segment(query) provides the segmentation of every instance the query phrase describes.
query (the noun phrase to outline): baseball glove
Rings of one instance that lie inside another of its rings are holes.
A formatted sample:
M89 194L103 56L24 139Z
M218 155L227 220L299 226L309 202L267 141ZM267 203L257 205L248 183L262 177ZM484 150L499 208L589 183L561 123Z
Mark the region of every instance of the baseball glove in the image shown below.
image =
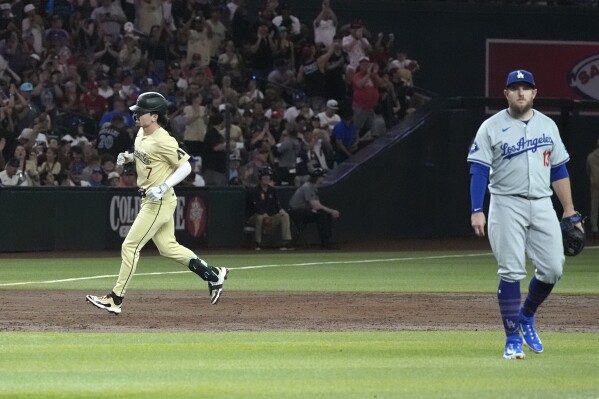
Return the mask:
M584 249L586 238L584 233L578 228L575 225L584 221L584 217L579 213L577 212L573 215L562 219L560 224L562 232L564 250L565 256L576 256Z

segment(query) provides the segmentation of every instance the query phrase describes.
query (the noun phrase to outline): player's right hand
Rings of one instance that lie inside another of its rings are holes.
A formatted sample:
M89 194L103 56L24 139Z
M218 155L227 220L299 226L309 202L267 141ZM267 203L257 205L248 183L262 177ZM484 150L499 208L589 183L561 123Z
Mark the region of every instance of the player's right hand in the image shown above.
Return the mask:
M122 165L126 163L134 162L134 155L128 152L122 152L124 153L119 153L117 157L117 165L121 166Z

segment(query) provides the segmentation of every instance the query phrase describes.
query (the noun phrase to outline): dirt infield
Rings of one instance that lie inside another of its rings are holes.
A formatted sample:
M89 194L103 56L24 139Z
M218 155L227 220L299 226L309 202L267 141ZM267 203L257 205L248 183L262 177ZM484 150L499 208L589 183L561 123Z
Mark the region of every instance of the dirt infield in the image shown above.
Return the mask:
M225 292L219 305L210 305L207 292L130 292L123 306L123 313L117 316L95 307L85 301L85 292L74 291L0 290L0 331L109 332L222 331L391 331L414 330L488 330L501 328L495 295L483 294L330 293L269 293ZM599 296L551 295L539 312L537 324L542 331L564 331L599 332Z

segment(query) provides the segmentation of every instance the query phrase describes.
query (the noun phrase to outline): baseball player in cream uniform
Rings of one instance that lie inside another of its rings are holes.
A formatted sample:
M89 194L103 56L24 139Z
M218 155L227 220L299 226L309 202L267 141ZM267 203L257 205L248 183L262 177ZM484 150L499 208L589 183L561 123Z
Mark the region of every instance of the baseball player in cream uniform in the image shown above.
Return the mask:
M467 159L470 164L471 184L470 188L472 205L471 224L476 234L482 238L485 234L486 217L482 210L487 183L491 196L490 200L488 233L491 246L498 263L498 273L500 280L498 290L498 301L506 336L506 343L503 356L508 359L524 359L523 343L537 354L545 350L534 325L536 310L549 295L554 286L560 278L565 260L559 220L552 204L551 197L554 191L563 208L563 218L576 214L572 200L569 176L565 165L570 160L556 125L550 118L532 108L537 91L533 74L524 70L517 70L509 73L504 93L509 106L483 122L476 135ZM526 254L530 258L535 268L534 276L530 282L526 299L521 306L520 281L526 277Z
M176 208L177 200L172 187L184 179L191 171L188 154L179 148L177 141L162 127L166 124L167 101L160 93L148 92L139 96L136 104L130 108L140 129L135 140L135 150L133 154L127 152L119 154L116 164L135 163L142 200L140 211L122 245L122 261L118 278L116 284L111 292L104 296L86 295L87 301L114 314L119 314L124 296L136 268L141 250L149 240L153 240L161 255L174 260L186 266L208 283L212 304L217 304L221 294L223 283L229 273L227 268L210 266L204 261L198 258L193 252L176 241L173 214Z

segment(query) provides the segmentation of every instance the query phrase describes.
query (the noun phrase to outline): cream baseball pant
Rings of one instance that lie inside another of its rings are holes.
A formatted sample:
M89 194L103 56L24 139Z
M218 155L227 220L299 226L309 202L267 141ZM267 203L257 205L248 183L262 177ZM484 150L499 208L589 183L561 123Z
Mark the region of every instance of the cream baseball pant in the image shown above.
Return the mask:
M119 296L124 296L128 285L136 269L141 250L149 240L153 240L161 256L171 259L187 267L190 260L197 257L191 250L181 245L176 241L173 216L177 203L175 193L171 188L159 202L153 202L146 198L142 199L140 211L126 237L122 245L121 252L122 261L117 282L112 292Z

